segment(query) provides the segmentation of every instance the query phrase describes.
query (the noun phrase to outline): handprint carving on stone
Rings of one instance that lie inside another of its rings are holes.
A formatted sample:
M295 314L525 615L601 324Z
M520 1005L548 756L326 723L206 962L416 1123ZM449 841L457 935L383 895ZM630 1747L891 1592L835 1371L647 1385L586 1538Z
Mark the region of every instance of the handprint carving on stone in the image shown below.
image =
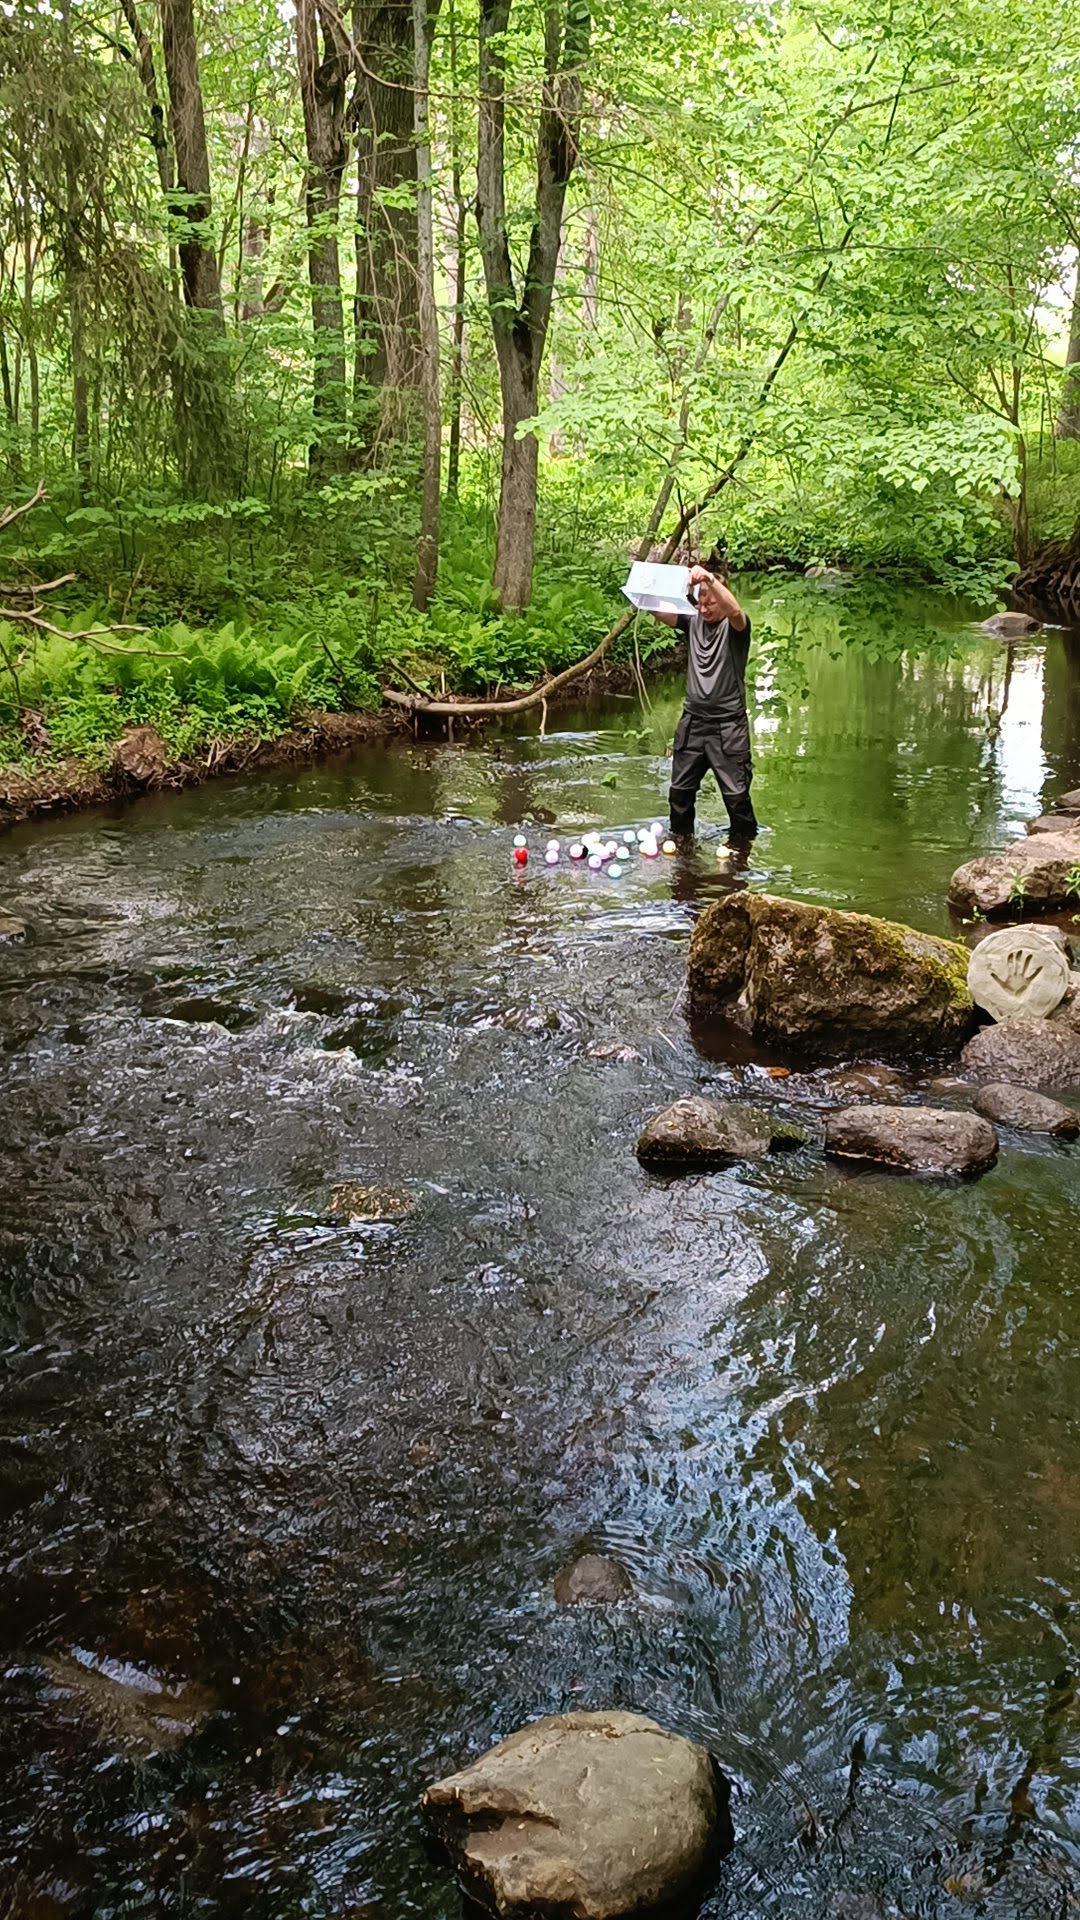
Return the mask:
M1019 999L1025 998L1044 969L1045 956L1035 954L1029 946L1011 945L999 954L995 953L988 962L990 972L1003 992ZM1053 951L1047 946L1047 952Z
M968 986L976 1003L998 1020L1034 1019L1046 1017L1059 1005L1071 981L1068 960L1049 934L1034 926L1002 930L983 939L972 953L968 970Z

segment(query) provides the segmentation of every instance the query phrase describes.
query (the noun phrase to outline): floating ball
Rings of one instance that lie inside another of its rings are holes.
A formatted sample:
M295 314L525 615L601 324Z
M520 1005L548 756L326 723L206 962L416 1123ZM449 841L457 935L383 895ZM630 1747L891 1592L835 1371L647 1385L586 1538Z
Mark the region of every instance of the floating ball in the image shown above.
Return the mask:
M732 854L732 849L724 845L719 845L716 851L716 857L721 860L729 859Z
M607 858L614 858L619 852L618 844L613 840L606 843L604 851Z
M634 830L626 829L622 836L624 844L628 847L633 847L636 843L637 836Z
M586 850L582 843L576 842L571 845L569 849L569 856L572 861L580 861L585 858Z
M557 848L548 848L545 853L545 863L549 865L555 865L559 863L559 852Z
M663 826L661 821L654 821L651 825L650 830L651 836L658 841L659 841L663 833Z
M650 836L647 829L642 828L637 831L635 836L638 844L641 845Z
M527 840L526 836L522 834L518 834L514 839L513 844L515 848L520 849L527 848Z
M640 851L643 856L647 858L655 858L659 851L656 840L650 836L646 840L641 843Z
M528 852L526 846L516 846L514 850L514 860L515 864L522 866L526 865L528 860Z
M556 838L550 838L547 843L547 851L554 851L557 853L560 849L560 841Z
M672 856L676 854L677 850L676 842L672 839L668 838L663 843L662 852L668 856Z
M589 855L588 864L589 868L594 871L600 870L604 864L599 853L595 852Z
M621 878L623 871L623 867L616 862L613 862L608 869L609 878Z

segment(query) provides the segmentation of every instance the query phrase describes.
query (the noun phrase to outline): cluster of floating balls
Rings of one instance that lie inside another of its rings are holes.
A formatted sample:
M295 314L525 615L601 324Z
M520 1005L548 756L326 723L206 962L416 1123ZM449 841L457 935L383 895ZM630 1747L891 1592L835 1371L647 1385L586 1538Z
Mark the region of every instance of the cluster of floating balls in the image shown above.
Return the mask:
M613 838L606 838L598 832L590 832L567 846L566 853L571 863L577 865L584 863L593 872L605 870L610 878L620 878L625 870L624 864L635 851L647 859L655 859L661 854L671 857L677 852L676 842L669 837L665 838L662 822L654 821L649 828L625 829L621 842ZM563 852L562 843L556 837L547 841L544 856L545 865L554 867L560 864ZM516 866L523 867L528 863L528 844L525 834L515 836L513 857Z

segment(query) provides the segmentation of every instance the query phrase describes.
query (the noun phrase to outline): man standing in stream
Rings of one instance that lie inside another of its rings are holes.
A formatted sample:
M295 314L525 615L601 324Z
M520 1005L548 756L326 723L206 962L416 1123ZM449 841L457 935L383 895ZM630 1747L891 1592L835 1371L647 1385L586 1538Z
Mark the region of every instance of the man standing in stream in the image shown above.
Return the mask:
M752 769L749 726L745 695L745 676L751 637L751 622L724 580L722 562L713 554L708 567L697 565L690 569L689 584L697 609L696 614L660 613L657 618L686 636L689 654L685 706L675 734L669 800L671 830L676 839L694 835L695 799L707 772L712 769L729 814L731 843L747 843L757 835L758 826L750 796Z

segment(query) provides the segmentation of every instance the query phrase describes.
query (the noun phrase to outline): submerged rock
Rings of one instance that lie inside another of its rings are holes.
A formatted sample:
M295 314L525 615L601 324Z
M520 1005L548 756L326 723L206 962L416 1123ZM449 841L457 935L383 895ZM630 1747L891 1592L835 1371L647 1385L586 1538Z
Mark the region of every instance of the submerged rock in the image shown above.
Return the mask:
M1064 1023L1045 1021L1015 1021L984 1027L966 1044L959 1061L966 1076L982 1084L1005 1082L1036 1090L1080 1087L1080 1034Z
M606 1556L586 1553L559 1571L553 1582L555 1600L562 1606L582 1604L617 1604L633 1595L633 1585L629 1575L620 1562Z
M170 1682L151 1670L77 1649L70 1654L43 1657L37 1664L48 1696L61 1717L77 1721L91 1738L141 1759L180 1746L220 1703L209 1689L192 1681Z
M1019 1130L1046 1134L1059 1138L1075 1138L1080 1132L1080 1116L1069 1107L1040 1093L1003 1083L990 1083L980 1088L973 1101L974 1109L992 1122Z
M678 1099L654 1117L639 1136L635 1150L640 1161L649 1168L723 1167L740 1161L762 1159L770 1152L804 1144L807 1136L799 1127L780 1121L761 1108L738 1102L718 1101L699 1094Z
M984 1171L997 1156L997 1135L987 1119L968 1113L932 1108L870 1106L848 1109L826 1116L826 1151L834 1156L872 1162L901 1172L970 1175Z
M878 1102L901 1099L907 1090L907 1083L902 1075L894 1070L879 1064L844 1069L831 1074L825 1084L829 1095L849 1103L864 1101Z
M405 1189L362 1185L346 1181L333 1188L329 1197L329 1213L334 1220L350 1224L373 1223L400 1218L410 1211L413 1203L413 1196Z
M999 854L978 857L956 869L950 882L948 900L958 910L991 918L1009 915L1020 918L1032 912L1063 910L1080 899L1080 817L1067 831L1030 834Z
M1008 638L1018 638L1041 631L1042 624L1037 618L1021 612L1007 611L995 615L982 622L982 631L995 637Z
M549 1920L609 1920L647 1912L687 1891L699 1877L716 1845L731 1845L727 1787L706 1751L641 1715L612 1711L551 1715L510 1736L472 1765L429 1788L422 1801L473 1895L497 1915L549 1916Z
M974 1001L997 1021L1046 1018L1060 1004L1069 986L1070 972L1066 955L1041 927L1022 926L992 933L974 948L968 966L968 985Z
M711 905L699 919L690 943L689 988L697 1000L721 1000L740 987L753 1034L768 1042L826 1054L890 1053L945 1050L960 1044L974 1023L974 1008L966 983L968 952L957 943L926 935L898 923L770 896L744 893L729 895Z
M111 758L112 773L124 783L146 788L151 788L162 784L168 772L169 760L168 748L157 730L147 724L127 729L114 746Z

